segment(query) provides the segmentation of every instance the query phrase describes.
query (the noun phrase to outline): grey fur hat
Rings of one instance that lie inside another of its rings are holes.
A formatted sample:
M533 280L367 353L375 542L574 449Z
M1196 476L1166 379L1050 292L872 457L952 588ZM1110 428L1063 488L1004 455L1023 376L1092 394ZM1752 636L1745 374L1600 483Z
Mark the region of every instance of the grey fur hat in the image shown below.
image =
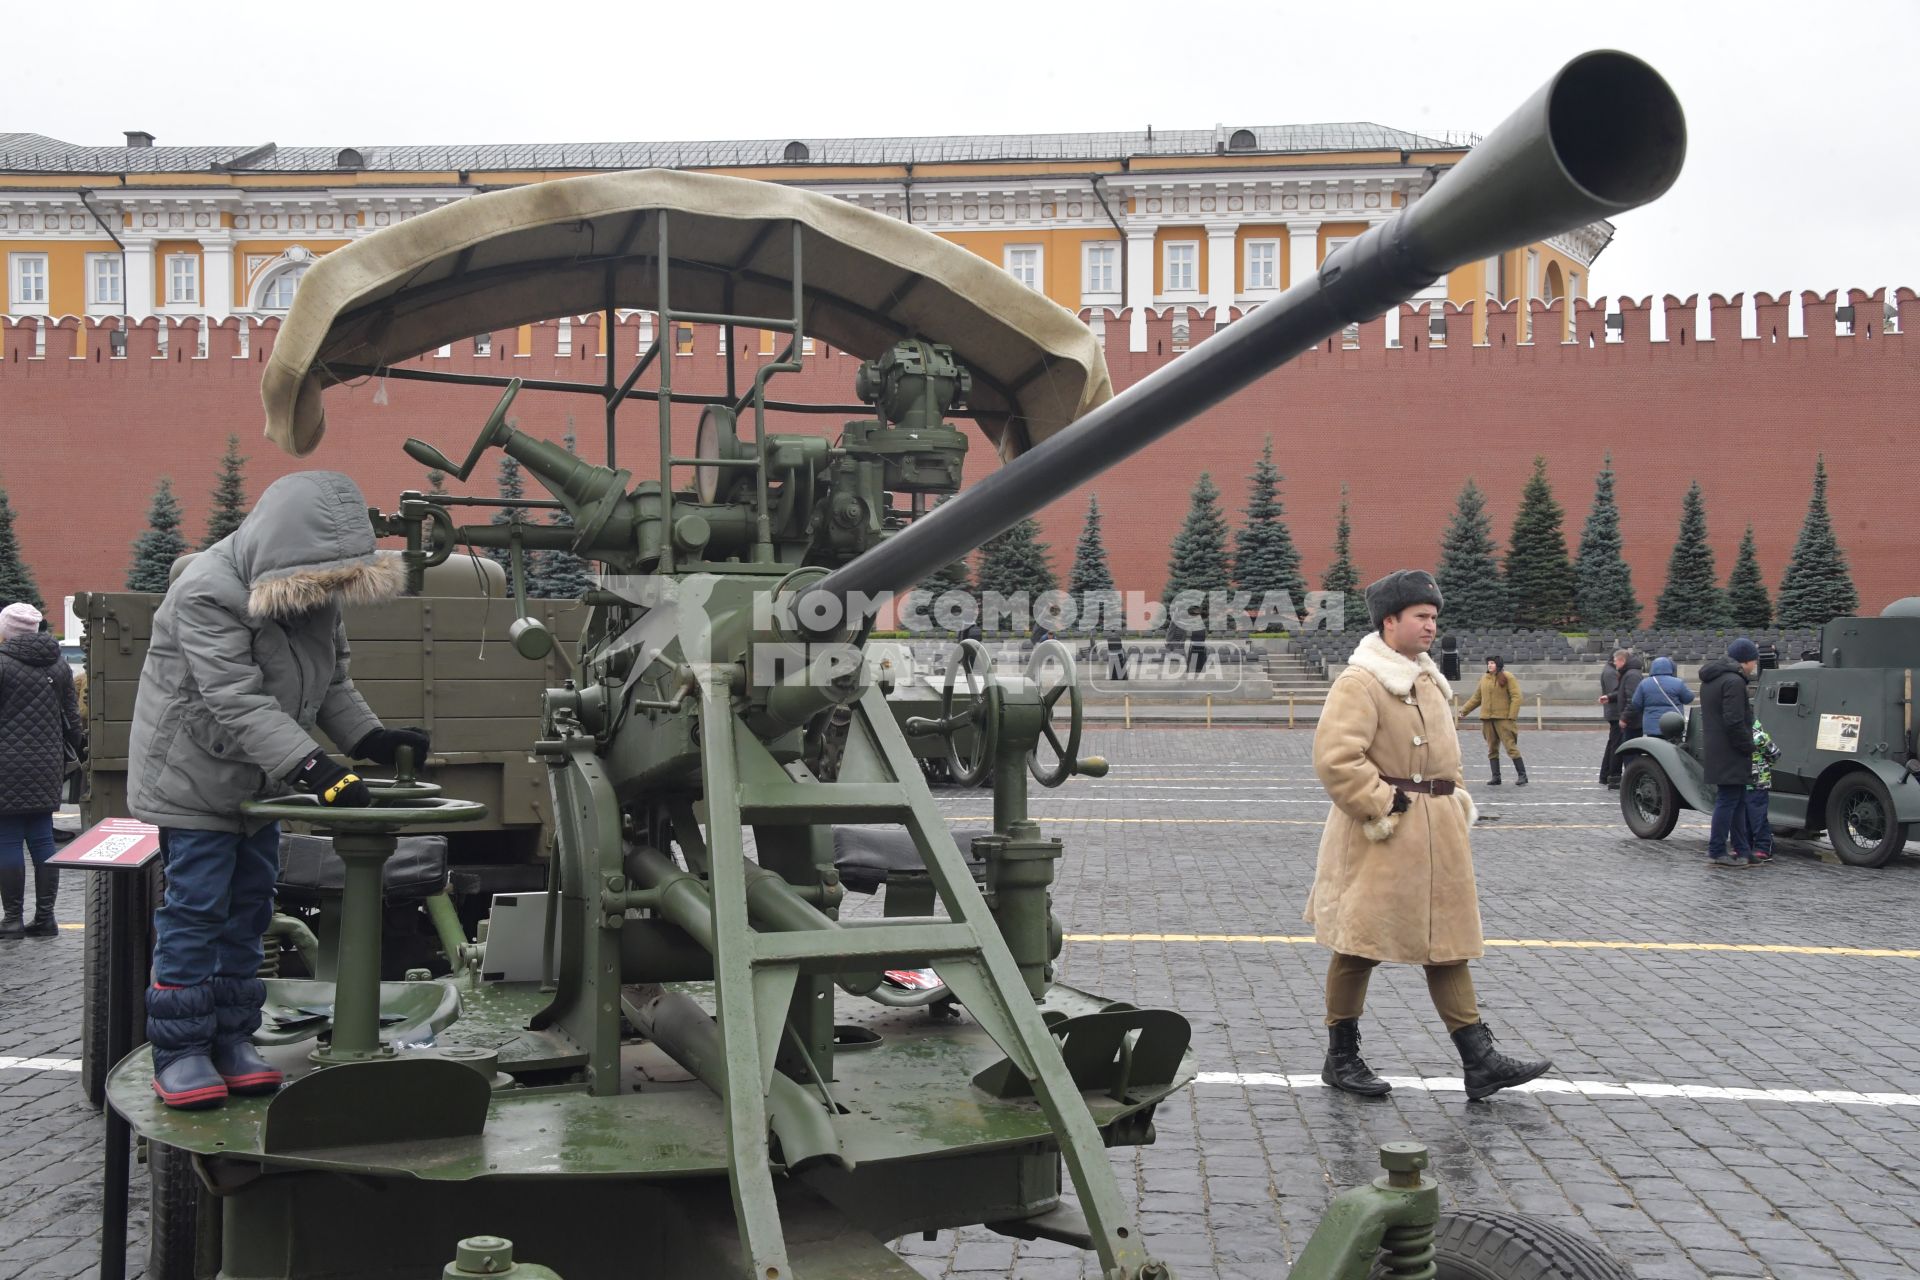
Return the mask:
M1370 624L1377 629L1385 619L1415 605L1429 604L1438 609L1443 607L1443 596L1432 574L1424 570L1410 569L1392 572L1364 589Z

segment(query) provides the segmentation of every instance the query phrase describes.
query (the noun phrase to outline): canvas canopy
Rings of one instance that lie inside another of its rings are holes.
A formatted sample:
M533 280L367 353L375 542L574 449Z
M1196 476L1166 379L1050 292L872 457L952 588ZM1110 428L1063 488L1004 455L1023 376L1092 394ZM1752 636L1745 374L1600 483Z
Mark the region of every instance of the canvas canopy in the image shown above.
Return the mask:
M792 315L792 225L801 226L805 333L867 359L907 336L949 344L975 375L970 406L1003 458L1011 459L1110 397L1111 387L1099 341L1075 316L980 257L924 230L828 197L763 182L667 170L643 170L559 180L474 196L377 232L321 259L306 274L266 364L262 388L267 436L292 454L309 455L324 436L323 389L358 375L335 366L387 367L462 338L550 318L599 312L611 298L618 309L656 309L658 220L667 215L673 310L786 317Z

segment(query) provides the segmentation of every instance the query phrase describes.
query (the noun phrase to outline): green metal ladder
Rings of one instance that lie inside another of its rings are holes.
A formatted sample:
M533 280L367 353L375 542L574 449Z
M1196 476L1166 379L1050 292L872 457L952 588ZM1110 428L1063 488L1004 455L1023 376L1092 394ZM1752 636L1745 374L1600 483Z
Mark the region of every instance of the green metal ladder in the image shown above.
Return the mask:
M794 780L751 733L740 730L725 673L711 670L700 677L701 732L716 946L716 1009L728 1067L725 1099L731 1188L742 1244L758 1280L792 1280L770 1168L766 1098L791 997L801 971L835 973L886 964L930 966L1027 1079L1057 1139L1105 1274L1115 1280L1142 1280L1165 1272L1151 1261L1107 1162L1104 1144L1048 1026L1028 990L880 692L870 687L857 703L836 783ZM803 826L826 823L904 823L951 918L853 920L832 931L756 933L747 917L743 827Z

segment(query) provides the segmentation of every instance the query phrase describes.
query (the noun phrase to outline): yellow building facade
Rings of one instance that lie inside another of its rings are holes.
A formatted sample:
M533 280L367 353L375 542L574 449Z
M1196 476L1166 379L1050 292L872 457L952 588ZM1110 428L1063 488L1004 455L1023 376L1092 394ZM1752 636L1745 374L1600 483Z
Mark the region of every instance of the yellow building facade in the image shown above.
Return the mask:
M79 146L34 134L0 133L0 259L7 267L5 313L14 316L272 315L286 311L300 277L315 258L377 230L479 192L612 169L676 167L796 185L913 223L978 253L1068 309L1130 309L1132 345L1144 344L1147 311L1182 308L1195 317L1253 308L1316 269L1329 253L1418 198L1474 143L1356 123L1103 133L711 142L377 147L159 146L146 134L129 132L125 146ZM1458 269L1421 295L1455 302L1592 297L1591 267L1613 232L1598 222L1575 233Z

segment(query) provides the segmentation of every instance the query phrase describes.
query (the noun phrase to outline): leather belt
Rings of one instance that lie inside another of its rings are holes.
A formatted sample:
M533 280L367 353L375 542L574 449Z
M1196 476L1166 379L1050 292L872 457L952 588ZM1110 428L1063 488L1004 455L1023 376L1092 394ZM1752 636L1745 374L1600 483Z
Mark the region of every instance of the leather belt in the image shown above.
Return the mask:
M1382 775L1382 780L1400 790L1411 793L1429 794L1438 797L1450 796L1457 788L1453 781L1442 779L1430 779L1418 781Z

